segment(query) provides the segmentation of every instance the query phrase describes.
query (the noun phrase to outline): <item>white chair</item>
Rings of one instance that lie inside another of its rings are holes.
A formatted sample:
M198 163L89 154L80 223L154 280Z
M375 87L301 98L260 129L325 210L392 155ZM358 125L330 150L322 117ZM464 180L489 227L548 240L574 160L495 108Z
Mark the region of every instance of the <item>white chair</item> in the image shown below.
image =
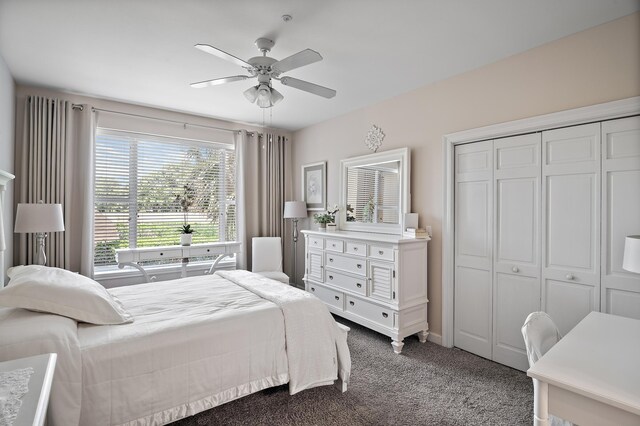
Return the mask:
M549 350L563 337L551 317L546 312L533 312L527 317L521 330L525 343L529 365L531 367ZM567 421L549 414L549 426L573 426L573 424Z
M252 271L268 278L276 280L289 285L289 277L283 273L282 262L282 249L280 237L254 237L252 240Z

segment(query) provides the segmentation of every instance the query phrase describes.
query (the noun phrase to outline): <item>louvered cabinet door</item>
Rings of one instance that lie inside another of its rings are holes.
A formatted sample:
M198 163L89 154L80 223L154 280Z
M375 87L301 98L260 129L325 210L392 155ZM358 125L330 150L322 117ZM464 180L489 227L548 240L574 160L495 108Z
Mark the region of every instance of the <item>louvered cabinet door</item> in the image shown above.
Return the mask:
M602 238L601 311L617 315L640 319L640 275L622 269L625 239L629 235L640 235L640 117L634 117L602 122Z
M492 259L493 245L493 141L487 141L465 145L455 146L455 233L454 345L460 348L490 359L492 352L492 287L493 263Z
M493 294L493 360L520 370L527 370L528 364L525 347L521 332L521 327L529 313L540 310L541 284L540 239L540 223L541 133L530 134L494 140L494 267Z
M544 255L542 273L543 277L543 308L554 320L562 334L566 334L592 310L598 311L600 306L600 123L596 123L547 131L543 132L543 189L542 200L543 222L543 251Z
M373 299L380 300L386 302L391 302L393 295L394 265L391 263L369 261L369 268L370 292L369 296Z
M308 278L318 282L323 282L324 278L323 271L323 253L311 250L308 251L307 268L308 268L307 273Z

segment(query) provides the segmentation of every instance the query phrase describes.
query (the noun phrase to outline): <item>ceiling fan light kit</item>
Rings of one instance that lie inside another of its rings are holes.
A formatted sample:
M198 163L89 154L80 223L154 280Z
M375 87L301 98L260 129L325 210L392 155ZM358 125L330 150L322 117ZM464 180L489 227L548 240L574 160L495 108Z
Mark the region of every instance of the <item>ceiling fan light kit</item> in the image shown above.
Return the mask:
M190 87L201 88L254 78L258 78L258 85L251 87L243 92L248 101L256 104L261 108L270 108L284 99L283 95L273 88L272 80L280 81L283 85L291 87L329 99L336 95L336 91L316 84L286 76L280 77L282 73L322 60L322 56L317 52L310 49L304 50L278 61L266 55L276 43L272 40L265 38L259 38L254 42L263 55L250 58L247 62L212 46L204 44L196 44L195 47L200 50L243 67L251 75L238 75L192 83Z

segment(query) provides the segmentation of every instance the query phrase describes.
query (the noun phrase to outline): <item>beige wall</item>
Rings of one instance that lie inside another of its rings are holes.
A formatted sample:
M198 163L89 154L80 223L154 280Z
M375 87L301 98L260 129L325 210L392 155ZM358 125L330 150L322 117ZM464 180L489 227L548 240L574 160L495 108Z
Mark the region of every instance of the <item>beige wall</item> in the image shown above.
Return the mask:
M15 84L13 79L1 55L0 58L0 169L14 174L14 147L13 143L14 135L14 126L15 104L14 98ZM14 183L10 182L7 187L4 197L5 202L3 206L3 210L4 226L4 232L6 245L6 249L3 254L3 260L0 258L0 274L4 275L6 283L6 268L13 266L12 257L13 249L11 243L11 239L13 235L13 203Z
M363 141L367 132L373 124L381 127L386 136L380 151L409 146L412 152L412 211L420 213L420 226L432 225L433 233L428 261L429 269L429 321L431 330L440 336L442 330L441 289L441 237L443 186L443 160L442 137L448 133L640 95L640 12L573 35L438 83L430 85L334 119L300 130L294 134L293 163L295 178L294 194L300 195L300 168L301 164L328 160L328 203L333 204L338 201L339 160L368 153ZM299 246L298 265L304 264L303 250ZM312 226L307 219L303 227Z

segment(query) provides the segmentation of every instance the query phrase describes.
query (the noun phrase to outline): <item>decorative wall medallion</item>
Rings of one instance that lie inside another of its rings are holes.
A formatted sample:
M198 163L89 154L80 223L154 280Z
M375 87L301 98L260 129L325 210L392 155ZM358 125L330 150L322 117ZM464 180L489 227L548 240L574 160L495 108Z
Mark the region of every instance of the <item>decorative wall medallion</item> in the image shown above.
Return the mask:
M369 149L375 152L381 145L385 135L379 127L374 125L371 129L367 134L365 139L365 143Z

